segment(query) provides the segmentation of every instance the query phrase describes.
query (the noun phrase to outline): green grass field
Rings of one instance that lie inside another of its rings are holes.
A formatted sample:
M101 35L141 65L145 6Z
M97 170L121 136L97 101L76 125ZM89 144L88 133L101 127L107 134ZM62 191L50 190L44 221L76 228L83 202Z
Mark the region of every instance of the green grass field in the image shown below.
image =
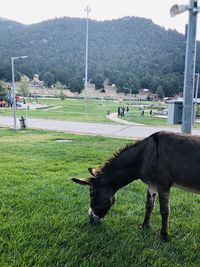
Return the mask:
M57 120L82 121L95 122L111 122L106 117L108 111L113 112L117 111L117 103L113 101L99 101L91 99L88 99L87 104L87 113L86 111L84 99L70 99L68 98L62 101L58 98L44 99L38 97L38 102L45 105L49 105L49 107L44 109L31 110L27 110L27 116L30 117L50 119ZM22 110L18 109L16 114L19 116L26 116L26 110ZM12 115L12 110L5 110L3 115ZM33 99L32 102L36 102Z
M96 267L131 267L162 267L166 266L181 267L200 267L200 237L199 232L200 196L173 188L171 192L170 242L166 243L160 241L158 235L160 224L159 206L157 202L154 211L150 230L139 230L138 225L143 221L146 190L146 186L140 180L125 187L118 192L116 202L101 225L91 227L88 223L87 213L89 205L88 187L83 187L71 182L70 177L84 177L88 175L87 168L98 166L115 151L131 141L120 139L114 139L96 136L81 136L55 132L26 130L22 131L14 131L0 127L0 139L1 155L0 166L1 170L0 183L0 267L26 267L30 266L53 267L58 266L77 267L81 266ZM54 141L65 138L70 140L65 143Z
M88 99L87 104L87 113L84 99L70 99L68 98L62 101L58 98L54 98L48 99L38 98L38 102L42 104L47 104L50 106L46 109L28 110L23 110L17 109L17 115L18 117L22 116L26 117L26 116L30 117L50 119L61 120L78 121L99 122L114 123L105 117L109 113L117 112L118 106L124 106L125 108L128 106L128 102L121 102L110 100L102 100ZM152 102L145 101L147 102L140 101L142 102L133 101L131 106L129 106L130 110L129 114L125 115L124 119L133 122L145 124L150 125L167 125L167 119L152 117L149 115L149 111L145 111L145 116L143 117L139 114L141 113L138 108L138 104L148 106L152 104ZM1 111L1 115L12 116L12 110L8 109L3 111ZM154 105L161 106L165 105L162 103L154 103ZM35 102L33 99L30 101Z
M104 100L99 100L88 98L87 103L87 110L84 99L78 99L66 98L63 102L58 98L38 98L37 102L41 104L48 105L48 108L32 110L18 109L16 113L18 117L24 116L26 118L41 118L55 120L62 120L75 121L86 122L109 123L116 123L106 118L106 114L116 112L119 105L125 107L129 106L130 112L126 114L123 119L131 122L138 123L146 125L163 126L177 127L177 125L168 124L167 118L161 118L154 115L150 116L149 112L152 105L154 106L153 110L156 110L160 108L165 108L168 106L162 102L138 101L132 101L130 106L128 101L124 101ZM13 111L10 109L0 109L0 115L5 116L13 116ZM141 112L138 108L145 106L145 115L141 117ZM195 128L200 128L200 124L196 122ZM31 103L36 103L36 99L31 99Z

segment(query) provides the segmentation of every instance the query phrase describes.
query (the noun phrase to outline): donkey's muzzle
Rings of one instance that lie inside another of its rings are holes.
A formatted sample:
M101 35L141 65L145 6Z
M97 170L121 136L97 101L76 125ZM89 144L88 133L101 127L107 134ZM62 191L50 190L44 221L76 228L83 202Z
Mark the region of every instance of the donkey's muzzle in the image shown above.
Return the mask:
M101 222L101 218L94 214L93 210L90 208L89 209L88 213L89 217L89 222L92 224L97 224Z

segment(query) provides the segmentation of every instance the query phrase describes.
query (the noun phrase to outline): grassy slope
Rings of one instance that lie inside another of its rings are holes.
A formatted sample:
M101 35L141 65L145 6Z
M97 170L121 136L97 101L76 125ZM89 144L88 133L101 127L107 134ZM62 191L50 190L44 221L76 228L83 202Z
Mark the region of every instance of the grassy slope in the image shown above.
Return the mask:
M145 191L146 186L138 181L120 190L116 203L107 216L103 224L93 227L88 224L87 217L87 212L89 204L88 188L74 184L70 181L70 177L83 177L87 175L87 167L97 166L117 149L127 143L127 140L85 136L69 135L61 133L42 131L19 131L15 132L7 129L0 129L0 137L1 157L0 166L1 170L0 183L0 266L6 267L23 266L108 266L139 266L170 266L177 267L200 266L199 250L200 246L199 226L200 202L200 197L174 188L171 194L171 240L168 244L161 242L157 235L160 225L159 207L156 203L151 229L147 231L138 230L138 226L142 221L144 213ZM68 143L59 143L53 142L58 138L68 138L73 140Z

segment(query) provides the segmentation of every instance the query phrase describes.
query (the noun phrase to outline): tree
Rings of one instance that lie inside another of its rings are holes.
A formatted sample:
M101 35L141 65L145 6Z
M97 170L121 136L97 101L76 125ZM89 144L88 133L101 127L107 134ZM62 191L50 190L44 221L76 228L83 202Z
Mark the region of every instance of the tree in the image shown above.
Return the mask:
M130 74L129 81L129 86L132 91L133 94L137 94L139 91L140 83L136 75L132 74L131 76Z
M141 88L146 89L144 88L149 89L150 88L151 80L152 80L152 76L148 73L146 73L146 75L142 77L140 81L141 87Z
M59 96L60 100L64 101L66 97L64 92L62 84L59 82L57 82L55 88L56 86L56 89L60 90L60 92Z
M28 82L28 78L24 75L22 75L20 79L20 84L18 92L22 95L21 96L25 97L29 97L31 94L30 90L29 89Z
M50 87L54 84L55 80L55 75L50 72L45 72L43 75L43 80L45 84L49 87Z
M180 76L175 73L169 73L165 75L162 80L162 87L165 94L165 96L173 96L182 91L180 79Z
M165 95L164 96L164 92L161 85L159 85L156 91L156 93L158 96L158 98L163 99Z
M104 77L101 73L97 73L93 79L93 83L95 84L95 89L99 90L97 89L103 89L104 87Z
M69 84L69 88L71 92L76 92L81 93L81 91L82 91L84 87L84 83L82 78L77 76L73 77L71 80L70 78Z
M61 101L64 101L66 97L63 89L62 90L61 88L59 97Z
M12 77L11 76L11 69L9 65L10 64L6 64L2 63L0 65L0 80L2 80L11 81Z
M19 72L27 76L32 79L34 75L32 66L31 66L27 63L23 63L25 64L21 64L18 69L19 69Z
M3 99L1 98L5 99L7 95L7 92L5 87L5 83L4 82L0 80L0 99Z
M69 70L67 69L63 69L59 68L55 70L56 77L56 81L59 81L60 83L65 85L68 84L71 74Z
M149 89L154 93L155 93L158 87L161 83L162 78L158 77L160 76L155 74L153 76L152 74L150 85L149 83L149 88L147 89Z

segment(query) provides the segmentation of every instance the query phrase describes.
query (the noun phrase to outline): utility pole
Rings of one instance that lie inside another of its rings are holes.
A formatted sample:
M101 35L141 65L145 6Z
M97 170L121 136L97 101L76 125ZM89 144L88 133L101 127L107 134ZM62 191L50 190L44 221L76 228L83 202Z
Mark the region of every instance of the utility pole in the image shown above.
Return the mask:
M87 90L88 74L88 23L89 13L91 10L92 9L88 6L85 6L87 7L83 10L85 10L87 15L86 26L86 43L85 60L85 81L84 85L85 93L85 111L86 117L87 119L88 111L87 94Z
M14 65L14 61L20 59L25 59L29 57L27 56L19 56L17 57L11 57L11 62L12 78L12 91L13 97L12 95L13 99L13 114L14 126L14 130L17 130L16 117L16 98L15 100L16 95L15 80Z
M183 133L186 133L191 134L194 116L193 115L194 106L193 101L194 94L195 74L196 52L196 35L197 15L198 11L197 6L197 1L193 0L190 0L190 4L189 17L187 33L186 53L185 64L184 85L184 93L183 110L182 129L181 129Z
M184 94L182 123L182 127L181 129L183 133L186 133L191 134L194 115L193 117L193 111L194 107L193 106L194 88L195 74L196 52L196 31L197 19L197 15L199 11L198 5L198 1L196 0L190 0L190 4L188 5L178 5L176 4L171 7L170 11L170 15L173 17L177 15L186 11L189 11L189 17L187 31L186 53L185 60L184 84L183 94Z

